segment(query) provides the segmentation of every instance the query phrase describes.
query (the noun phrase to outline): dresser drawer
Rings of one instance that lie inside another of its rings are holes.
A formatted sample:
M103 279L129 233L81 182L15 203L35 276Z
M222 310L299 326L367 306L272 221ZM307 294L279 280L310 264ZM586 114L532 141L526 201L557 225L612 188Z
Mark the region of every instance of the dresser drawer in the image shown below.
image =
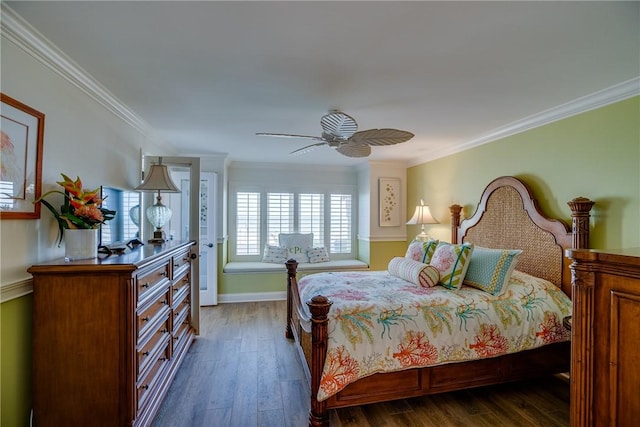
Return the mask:
M175 304L173 310L173 331L175 331L181 323L182 324L186 319L188 324L188 318L191 308L190 303L190 299L188 294L184 294L185 296L183 299Z
M190 279L190 272L186 272L181 276L175 280L171 286L172 302L172 306L175 307L176 301L183 299L185 294L189 293L191 284Z
M164 322L168 319L170 312L168 290L165 290L165 292L161 293L154 299L143 305L138 308L137 319L137 337L140 339L150 331L155 330Z
M171 336L169 333L169 319L167 318L154 333L150 334L147 339L139 341L137 351L137 375L140 376L148 369L152 361L166 348Z
M176 325L174 332L172 335L172 358L178 357L188 343L192 336L191 329L188 315L181 323Z
M144 376L140 378L136 385L137 399L137 406L138 410L144 407L148 396L153 396L155 388L157 388L169 363L169 348L167 345L152 363L150 369L146 372Z
M174 273L174 277L190 263L190 251L188 251L180 254L176 254L173 258L172 265Z
M153 269L144 272L137 276L136 283L137 297L138 303L142 303L152 290L162 282L169 279L169 263L167 262Z

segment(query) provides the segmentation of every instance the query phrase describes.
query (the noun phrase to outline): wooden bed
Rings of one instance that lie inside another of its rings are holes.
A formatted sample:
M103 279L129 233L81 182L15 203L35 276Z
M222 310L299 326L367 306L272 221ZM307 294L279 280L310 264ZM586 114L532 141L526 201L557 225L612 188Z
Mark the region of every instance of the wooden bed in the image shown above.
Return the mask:
M311 389L309 426L328 427L330 409L419 396L525 379L532 377L569 371L570 342L563 342L544 346L536 349L485 359L377 374L360 379L324 401L316 400L326 355L328 314L332 303L321 294L306 302L312 317L307 315L299 296L295 260L288 260L287 264L287 314L286 337L296 340ZM568 260L564 255L565 249L587 248L589 244L589 212L594 202L584 198L573 199L568 204L572 212L572 229L561 221L546 218L540 211L531 192L523 182L513 177L500 177L491 182L485 189L474 214L469 218L461 221L462 206L451 205L451 243L471 242L484 247L522 249L517 266L518 270L548 280L557 285L570 297L571 293L571 277Z

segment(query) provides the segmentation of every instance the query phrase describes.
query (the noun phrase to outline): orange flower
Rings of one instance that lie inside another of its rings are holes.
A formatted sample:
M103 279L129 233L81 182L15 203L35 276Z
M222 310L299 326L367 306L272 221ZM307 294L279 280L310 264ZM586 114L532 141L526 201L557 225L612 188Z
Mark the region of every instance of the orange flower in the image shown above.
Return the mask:
M58 222L59 232L59 244L62 242L64 229L95 229L105 222L115 217L117 212L100 207L103 201L100 197L100 187L89 191L85 191L82 186L82 180L78 177L74 181L65 174L61 174L64 180L56 183L64 188L65 192L57 190L52 190L46 193L33 203L41 203L47 207L56 218ZM63 194L64 199L64 203L60 208L60 213L50 203L45 200L45 197L53 193Z

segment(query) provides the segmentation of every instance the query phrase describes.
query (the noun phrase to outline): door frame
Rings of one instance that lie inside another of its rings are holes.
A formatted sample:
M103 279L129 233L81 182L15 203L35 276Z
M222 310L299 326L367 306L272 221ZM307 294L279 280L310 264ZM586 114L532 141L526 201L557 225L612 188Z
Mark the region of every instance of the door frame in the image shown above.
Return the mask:
M191 275L190 279L191 289L191 323L195 331L196 335L199 335L200 319L199 315L200 311L199 284L199 273L200 269L199 260L200 246L199 213L200 161L200 157L158 156L151 156L145 155L143 158L143 180L144 178L144 172L150 169L151 164L157 164L159 161L159 157L162 157L162 163L169 167L184 168L189 170L190 176L189 190L191 195L197 196L190 198L189 220L189 240L196 242L191 248L191 253L197 256L191 260ZM155 193L143 193L141 213L145 211L147 206L152 206L154 202ZM143 237L143 243L152 234L151 225L147 220L141 220L141 234Z

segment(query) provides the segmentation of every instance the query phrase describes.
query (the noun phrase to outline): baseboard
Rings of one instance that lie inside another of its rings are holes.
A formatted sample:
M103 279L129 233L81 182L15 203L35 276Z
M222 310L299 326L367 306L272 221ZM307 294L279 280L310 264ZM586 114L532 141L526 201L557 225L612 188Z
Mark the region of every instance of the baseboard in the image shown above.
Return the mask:
M218 303L229 303L250 302L269 301L286 300L286 291L280 291L276 292L270 292L248 293L218 294Z

